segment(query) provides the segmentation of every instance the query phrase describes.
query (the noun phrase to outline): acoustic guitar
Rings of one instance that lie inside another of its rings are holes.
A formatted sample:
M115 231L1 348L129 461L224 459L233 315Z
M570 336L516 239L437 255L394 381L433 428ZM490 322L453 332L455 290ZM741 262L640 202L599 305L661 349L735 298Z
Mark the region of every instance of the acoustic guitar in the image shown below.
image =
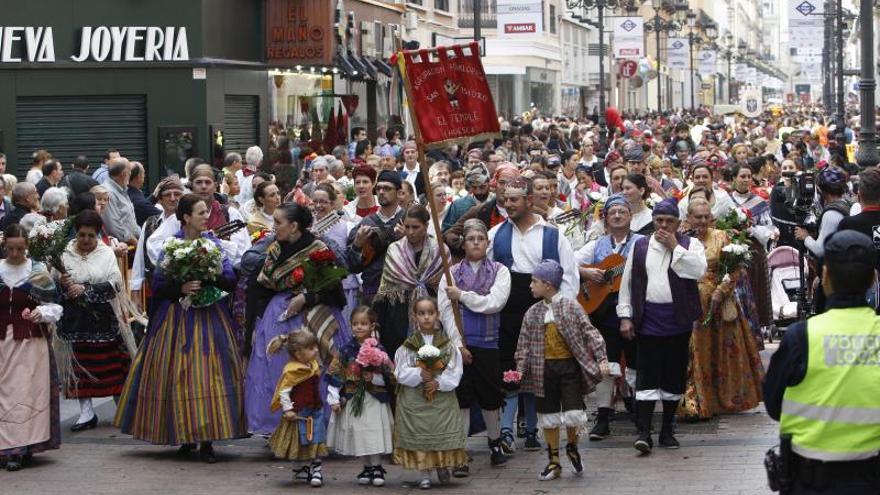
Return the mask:
M615 253L605 258L601 263L588 265L583 265L584 268L595 268L604 270L604 276L602 281L598 283L589 281L582 282L581 287L581 291L578 296L578 300L587 314L594 313L605 302L609 295L616 293L620 290L621 282L626 260L623 256Z

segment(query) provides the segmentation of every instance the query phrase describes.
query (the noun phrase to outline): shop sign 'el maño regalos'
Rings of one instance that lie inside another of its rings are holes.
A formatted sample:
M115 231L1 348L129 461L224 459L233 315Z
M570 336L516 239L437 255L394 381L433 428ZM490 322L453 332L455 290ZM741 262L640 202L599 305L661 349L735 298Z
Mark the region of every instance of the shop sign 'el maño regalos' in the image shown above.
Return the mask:
M185 61L189 60L186 27L131 27L103 26L95 27L87 26L80 29L76 52L68 57L74 62L134 62ZM52 26L41 27L0 27L0 63L49 63L56 62L56 53Z

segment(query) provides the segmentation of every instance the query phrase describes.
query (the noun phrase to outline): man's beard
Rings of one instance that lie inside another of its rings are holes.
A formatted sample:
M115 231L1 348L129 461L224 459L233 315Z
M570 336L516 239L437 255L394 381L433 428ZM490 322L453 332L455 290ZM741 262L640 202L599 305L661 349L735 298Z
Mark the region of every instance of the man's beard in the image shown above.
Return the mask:
M474 194L474 196L478 201L483 202L487 200L489 196L489 193L487 192L484 194Z

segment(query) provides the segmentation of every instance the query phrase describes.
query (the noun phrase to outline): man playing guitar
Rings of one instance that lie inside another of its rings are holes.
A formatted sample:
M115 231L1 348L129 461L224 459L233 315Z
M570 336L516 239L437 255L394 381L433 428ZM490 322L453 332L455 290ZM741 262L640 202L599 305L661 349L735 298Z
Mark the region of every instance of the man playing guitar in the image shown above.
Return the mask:
M629 204L622 194L614 194L606 199L601 215L606 233L598 239L590 241L575 254L583 287L590 285L598 288L605 284L614 284L615 279L619 282L622 272L622 267L634 243L641 235L631 232L630 223L632 216ZM617 293L615 289L589 315L592 322L599 330L605 340L611 374L597 385L596 394L599 407L597 422L590 434L590 440L599 441L610 435L609 423L614 411L614 393L616 378L622 376L621 365L621 355L625 355L626 371L626 380L630 387L635 387L636 370L634 368L636 361L636 346L633 340L624 338L620 333L620 323L616 315ZM612 267L604 265L606 269L598 268L605 260L614 255L619 256L620 267ZM581 295L582 304L586 306L584 298L590 295ZM609 277L611 269L616 273Z

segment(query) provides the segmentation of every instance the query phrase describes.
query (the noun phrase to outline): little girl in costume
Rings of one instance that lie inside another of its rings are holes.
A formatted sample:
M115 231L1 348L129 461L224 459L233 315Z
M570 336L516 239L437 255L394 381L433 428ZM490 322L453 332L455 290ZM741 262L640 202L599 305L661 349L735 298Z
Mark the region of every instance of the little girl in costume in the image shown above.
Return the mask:
M362 457L365 469L356 477L361 485L384 486L386 473L381 464L382 455L393 453L392 437L393 419L390 404L391 396L387 389L390 383L393 364L376 340L377 315L369 306L361 306L352 311L351 320L353 339L341 348L330 367L330 384L328 391L327 403L332 406L333 411L328 428L328 446L343 455ZM379 357L384 356L383 364L370 364L366 353L372 353Z
M395 357L395 376L399 384L397 398L394 431L394 460L406 469L419 469L423 475L419 487L425 489L431 488L431 470L435 468L441 485L447 483L450 477L449 468L467 463L465 448L466 439L455 393L463 372L461 353L438 326L439 314L436 300L429 297L422 297L415 302L413 309L418 327L418 331L409 336L397 351Z
M308 462L295 471L295 480L310 481L311 486L318 487L323 485L321 457L328 453L325 445L326 429L322 402L319 393L319 384L321 372L317 359L318 353L318 341L314 334L305 329L276 337L268 343L267 354L275 354L283 348L290 354L290 360L285 366L276 388L271 405L272 412L283 409L283 418L269 440L269 446L278 458Z

